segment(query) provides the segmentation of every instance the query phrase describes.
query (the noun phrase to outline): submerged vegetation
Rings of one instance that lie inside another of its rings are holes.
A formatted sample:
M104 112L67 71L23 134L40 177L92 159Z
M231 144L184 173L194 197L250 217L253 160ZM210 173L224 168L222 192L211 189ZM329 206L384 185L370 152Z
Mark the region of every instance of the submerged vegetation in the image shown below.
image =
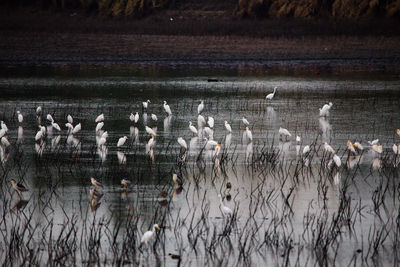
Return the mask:
M174 90L164 81L159 92L152 83L132 101L100 98L76 102L28 100L24 107L14 102L2 103L1 118L9 130L4 132L1 146L0 193L0 264L5 265L139 265L198 266L213 265L232 266L245 265L310 266L357 265L368 264L397 266L399 262L400 199L399 156L391 146L400 144L400 131L395 132L397 103L388 101L378 92L365 99L349 94L330 95L331 104L323 100L325 95L315 91L289 92L278 86L273 96L266 99L266 95L273 92L273 86L264 87L264 83L177 83ZM11 178L27 188L20 199L10 182ZM368 126L361 126L353 117L356 109L361 120L369 118ZM164 92L159 98L149 97L150 90L154 96ZM57 125L69 124L58 132ZM371 119L371 109L376 111ZM208 95L201 95L206 88Z

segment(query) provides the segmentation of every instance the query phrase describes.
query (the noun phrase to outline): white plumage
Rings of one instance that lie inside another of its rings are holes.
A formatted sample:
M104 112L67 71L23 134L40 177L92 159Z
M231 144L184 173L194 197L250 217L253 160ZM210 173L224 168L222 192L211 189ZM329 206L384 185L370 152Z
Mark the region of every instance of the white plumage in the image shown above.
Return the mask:
M98 123L97 123L95 131L97 132L101 130L104 125L104 122L100 122Z
M72 133L74 134L78 133L81 129L81 123L79 123L73 128Z
M163 106L165 111L168 115L169 117L172 113L170 107L167 103L167 101L164 101L164 102Z
M119 147L123 146L128 138L127 136L122 136L124 137L119 138L117 145L117 147Z
M230 125L227 121L224 121L224 124L226 129L230 134L232 131L232 129Z
M204 109L204 103L202 100L201 102L198 106L198 110L197 108L198 114L202 114L201 113Z
M99 114L95 120L96 123L104 121L104 114L100 114L100 116Z
M180 136L177 140L178 142L181 146L182 147L186 150L187 150L187 144L185 140L181 137Z
M273 93L268 94L266 97L267 100L272 100L276 92L277 88L278 87L274 87L274 89Z
M151 128L147 126L145 126L145 129L148 134L156 136L156 132Z
M322 108L318 109L320 110L320 116L325 117L329 115L329 111L333 104L330 102L329 104L325 104Z
M208 119L207 124L208 122L209 127L212 128L214 127L214 119L213 118L209 116Z
M141 243L143 243L147 244L152 238L154 234L156 229L159 230L160 230L160 226L159 228L158 224L154 224L152 228L152 230L146 231L143 235L141 239Z
M198 132L196 128L193 126L191 121L189 121L189 128L191 132L197 135Z

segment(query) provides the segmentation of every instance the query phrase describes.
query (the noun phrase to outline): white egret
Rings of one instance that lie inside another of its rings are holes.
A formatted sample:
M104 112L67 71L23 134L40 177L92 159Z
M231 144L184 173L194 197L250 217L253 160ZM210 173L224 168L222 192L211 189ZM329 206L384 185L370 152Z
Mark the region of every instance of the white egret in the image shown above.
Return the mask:
M274 89L273 93L268 94L266 97L267 100L272 100L275 94L278 87L274 87Z
M35 141L38 141L44 137L42 136L44 136L42 131L40 130L36 133L35 137Z
M7 132L3 129L0 129L0 138L4 136L6 133Z
M146 231L143 235L141 239L141 243L143 243L147 244L152 238L155 232L155 230L159 230L161 229L158 224L154 224L152 228L152 230Z
M186 150L187 150L187 144L185 140L181 137L180 136L177 140L178 142L181 146L182 147Z
M68 123L73 124L73 117L72 116L68 114L67 117L67 119Z
M147 126L145 126L145 129L148 134L156 136L156 132L151 128Z
M304 146L303 151L303 155L305 155L310 152L310 147L311 146L308 145Z
M335 153L333 156L333 160L338 168L339 167L341 166L341 160Z
M81 129L81 123L79 123L73 128L72 133L74 134L78 133Z
M7 147L11 145L7 138L4 136L2 137L1 138L1 144Z
M100 122L98 123L97 123L95 131L97 132L101 130L104 125L104 122Z
M72 133L73 128L74 128L72 124L68 122L68 123L65 124L65 126L66 126L68 130L68 135L71 131Z
M154 140L155 136L153 133L152 136L148 141L147 144L149 150L151 150L153 147L155 142Z
M326 151L330 153L335 154L335 150L326 142L325 141L324 146L325 151Z
M198 122L197 124L199 128L204 127L202 126L206 125L206 121L204 117L203 116L199 114L198 117Z
M208 119L207 124L208 122L209 127L212 128L214 127L214 119L213 118L209 116Z
M4 122L5 121L1 121L1 129L5 129L4 130L6 133L8 131L8 127L7 126Z
M232 216L233 214L233 212L229 207L225 206L222 200L222 197L219 193L218 197L220 200L220 204L222 212L224 215L225 216Z
M322 108L319 109L320 113L321 118L322 117L325 117L329 115L329 111L331 108L333 104L330 101L329 104L325 104Z
M57 130L57 131L61 131L61 129L59 125L57 123L53 122L51 124L53 128Z
M119 147L123 146L128 138L127 136L122 136L124 137L119 138L117 145L117 147Z
M158 119L156 115L155 114L151 114L151 117L153 121L157 121Z
M108 137L108 131L106 131L102 133L101 136L103 138L107 139Z
M284 136L287 138L287 137L291 137L291 134L287 129L280 127L278 132L281 137Z
M147 110L149 103L151 103L150 100L145 101L147 102L142 102L143 109Z
M213 140L209 140L206 138L204 139L208 141L206 142L205 146L205 150L207 150L214 149L218 144L217 142Z
M95 120L96 123L104 121L104 114L103 113L99 115L98 115Z
M204 133L206 133L206 134L209 139L213 139L213 130L211 128L207 127L204 128Z
M139 116L138 112L136 112L134 117L134 121L136 124L139 120Z
M18 183L13 179L10 180L12 186L17 192L21 200L22 196L22 192L30 191L23 185L24 184Z
M41 114L42 110L41 106L38 106L36 109L36 113L39 117Z
M191 132L197 135L198 132L196 128L193 126L191 121L189 121L189 128Z
M98 147L99 147L103 146L106 142L106 138L102 137L100 137L98 141Z
M300 136L296 136L296 142L299 143L301 142L301 140Z
M392 148L395 155L396 153L396 155L399 154L400 154L400 153L399 149L400 145L398 146L395 144L394 143Z
M250 141L251 142L253 140L252 133L247 126L245 132L247 137Z
M226 129L230 134L232 131L232 129L230 125L227 121L224 121L224 124Z
M204 103L202 100L201 102L198 106L198 110L197 108L198 114L201 114L204 109Z
M371 146L377 144L378 144L379 140L380 139L376 139L372 141L368 141L368 142Z
M54 120L51 114L47 114L47 117L46 117L48 121L53 122L54 122Z
M134 122L135 118L135 116L132 112L129 117L130 121L133 122Z
M247 126L249 126L250 123L249 122L244 116L242 119L242 122Z
M172 115L172 113L170 107L167 103L167 101L164 101L164 102L163 106L165 111L168 115L168 116Z
M92 184L96 187L97 190L99 187L103 187L102 183L98 182L95 178L91 177L90 179Z
M17 111L18 118L18 122L21 123L23 122L23 116L20 111Z

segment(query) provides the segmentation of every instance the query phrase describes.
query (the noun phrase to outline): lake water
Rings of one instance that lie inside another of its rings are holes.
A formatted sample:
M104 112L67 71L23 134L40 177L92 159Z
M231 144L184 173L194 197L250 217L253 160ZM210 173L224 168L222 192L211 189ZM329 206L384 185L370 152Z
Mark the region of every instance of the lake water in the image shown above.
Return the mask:
M5 134L11 145L1 148L0 259L4 265L52 262L56 264L168 266L235 266L239 265L272 266L359 265L370 264L395 266L399 264L399 202L400 186L397 162L391 146L400 144L400 138L395 131L400 125L400 78L393 76L256 76L219 75L218 82L207 82L208 76L184 75L160 75L134 76L113 74L103 75L22 75L6 75L0 79L0 117L10 130ZM214 118L213 139L222 145L219 154L204 148L206 135L198 125L197 107L202 99L205 106L202 116ZM105 145L98 147L95 118L103 113L105 118L102 130L109 132ZM156 223L163 227L147 245L140 245L141 235ZM103 195L99 200L90 196L91 176L105 185L99 190ZM340 167L328 163L333 156L324 151L324 141L331 145L342 162ZM11 178L24 184L30 191L23 193L22 203L10 183ZM73 118L73 126L81 122L82 130L70 136L65 125L69 113ZM347 140L361 143L365 149L351 156L346 149ZM147 125L156 131L154 148L149 150L146 145L151 137L145 130ZM373 152L368 142L378 138L384 150L381 154ZM47 127L47 135L39 142L34 140L40 124ZM320 117L318 109L329 102L333 104L328 117ZM184 181L181 189L173 184L172 177L174 172L180 173ZM223 204L233 211L233 216L224 216L218 195L223 195ZM242 117L247 117L253 138L251 142L246 135ZM293 137L280 139L278 132L279 127L288 129ZM63 130L57 131L45 117L49 113ZM189 146L186 152L178 144L177 137L183 137ZM120 179L129 179L132 183L126 192L121 186ZM273 100L266 101L265 97L277 85L278 89ZM129 115L138 112L141 119L136 123L130 122ZM162 102L167 101L173 114L167 117ZM200 131L197 136L189 130L189 120ZM124 146L117 148L118 138L129 136ZM228 135L223 122L228 120L233 132ZM151 100L147 111L142 110L142 101ZM17 110L24 115L24 123L18 123ZM311 145L308 156L301 154L306 145ZM43 108L39 119L35 111L39 105ZM174 259L170 254L180 255L180 260ZM150 114L155 114L159 120L154 121ZM231 190L225 188L229 181Z

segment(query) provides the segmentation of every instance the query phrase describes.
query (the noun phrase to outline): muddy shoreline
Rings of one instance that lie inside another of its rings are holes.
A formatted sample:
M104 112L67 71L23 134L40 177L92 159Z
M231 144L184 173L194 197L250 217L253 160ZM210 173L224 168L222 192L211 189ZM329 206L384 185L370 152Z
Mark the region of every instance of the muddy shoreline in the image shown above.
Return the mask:
M162 25L163 17L150 18L136 22L112 21L61 14L56 15L29 13L28 16L15 16L9 15L1 18L0 37L0 75L20 67L28 67L37 68L49 66L57 67L68 66L88 66L101 67L107 65L135 66L152 68L156 66L171 68L217 68L238 69L250 66L257 72L298 72L312 73L327 72L336 73L375 72L400 73L400 34L384 28L386 24L382 24L382 31L375 27L359 24L350 29L344 24L339 27L336 24L336 32L329 34L324 32L324 26L334 28L333 24L319 24L313 21L307 34L307 24L292 22L233 21L238 24L237 32L228 35L223 31L202 35L203 28L196 29L196 24L191 25L191 31L183 31L179 33L179 27L167 26L177 32L171 32L162 27L157 31L151 30L158 25ZM223 28L228 22L226 17L212 17L217 25ZM261 30L255 26L270 25L264 29L265 36L259 34ZM65 25L58 29L53 25L65 19ZM279 35L275 28L280 25L282 29ZM244 34L246 27L255 31ZM372 34L367 34L369 26ZM79 23L85 26L78 28ZM228 27L234 28L230 23ZM39 15L44 17L39 20ZM201 19L197 24L201 25Z

